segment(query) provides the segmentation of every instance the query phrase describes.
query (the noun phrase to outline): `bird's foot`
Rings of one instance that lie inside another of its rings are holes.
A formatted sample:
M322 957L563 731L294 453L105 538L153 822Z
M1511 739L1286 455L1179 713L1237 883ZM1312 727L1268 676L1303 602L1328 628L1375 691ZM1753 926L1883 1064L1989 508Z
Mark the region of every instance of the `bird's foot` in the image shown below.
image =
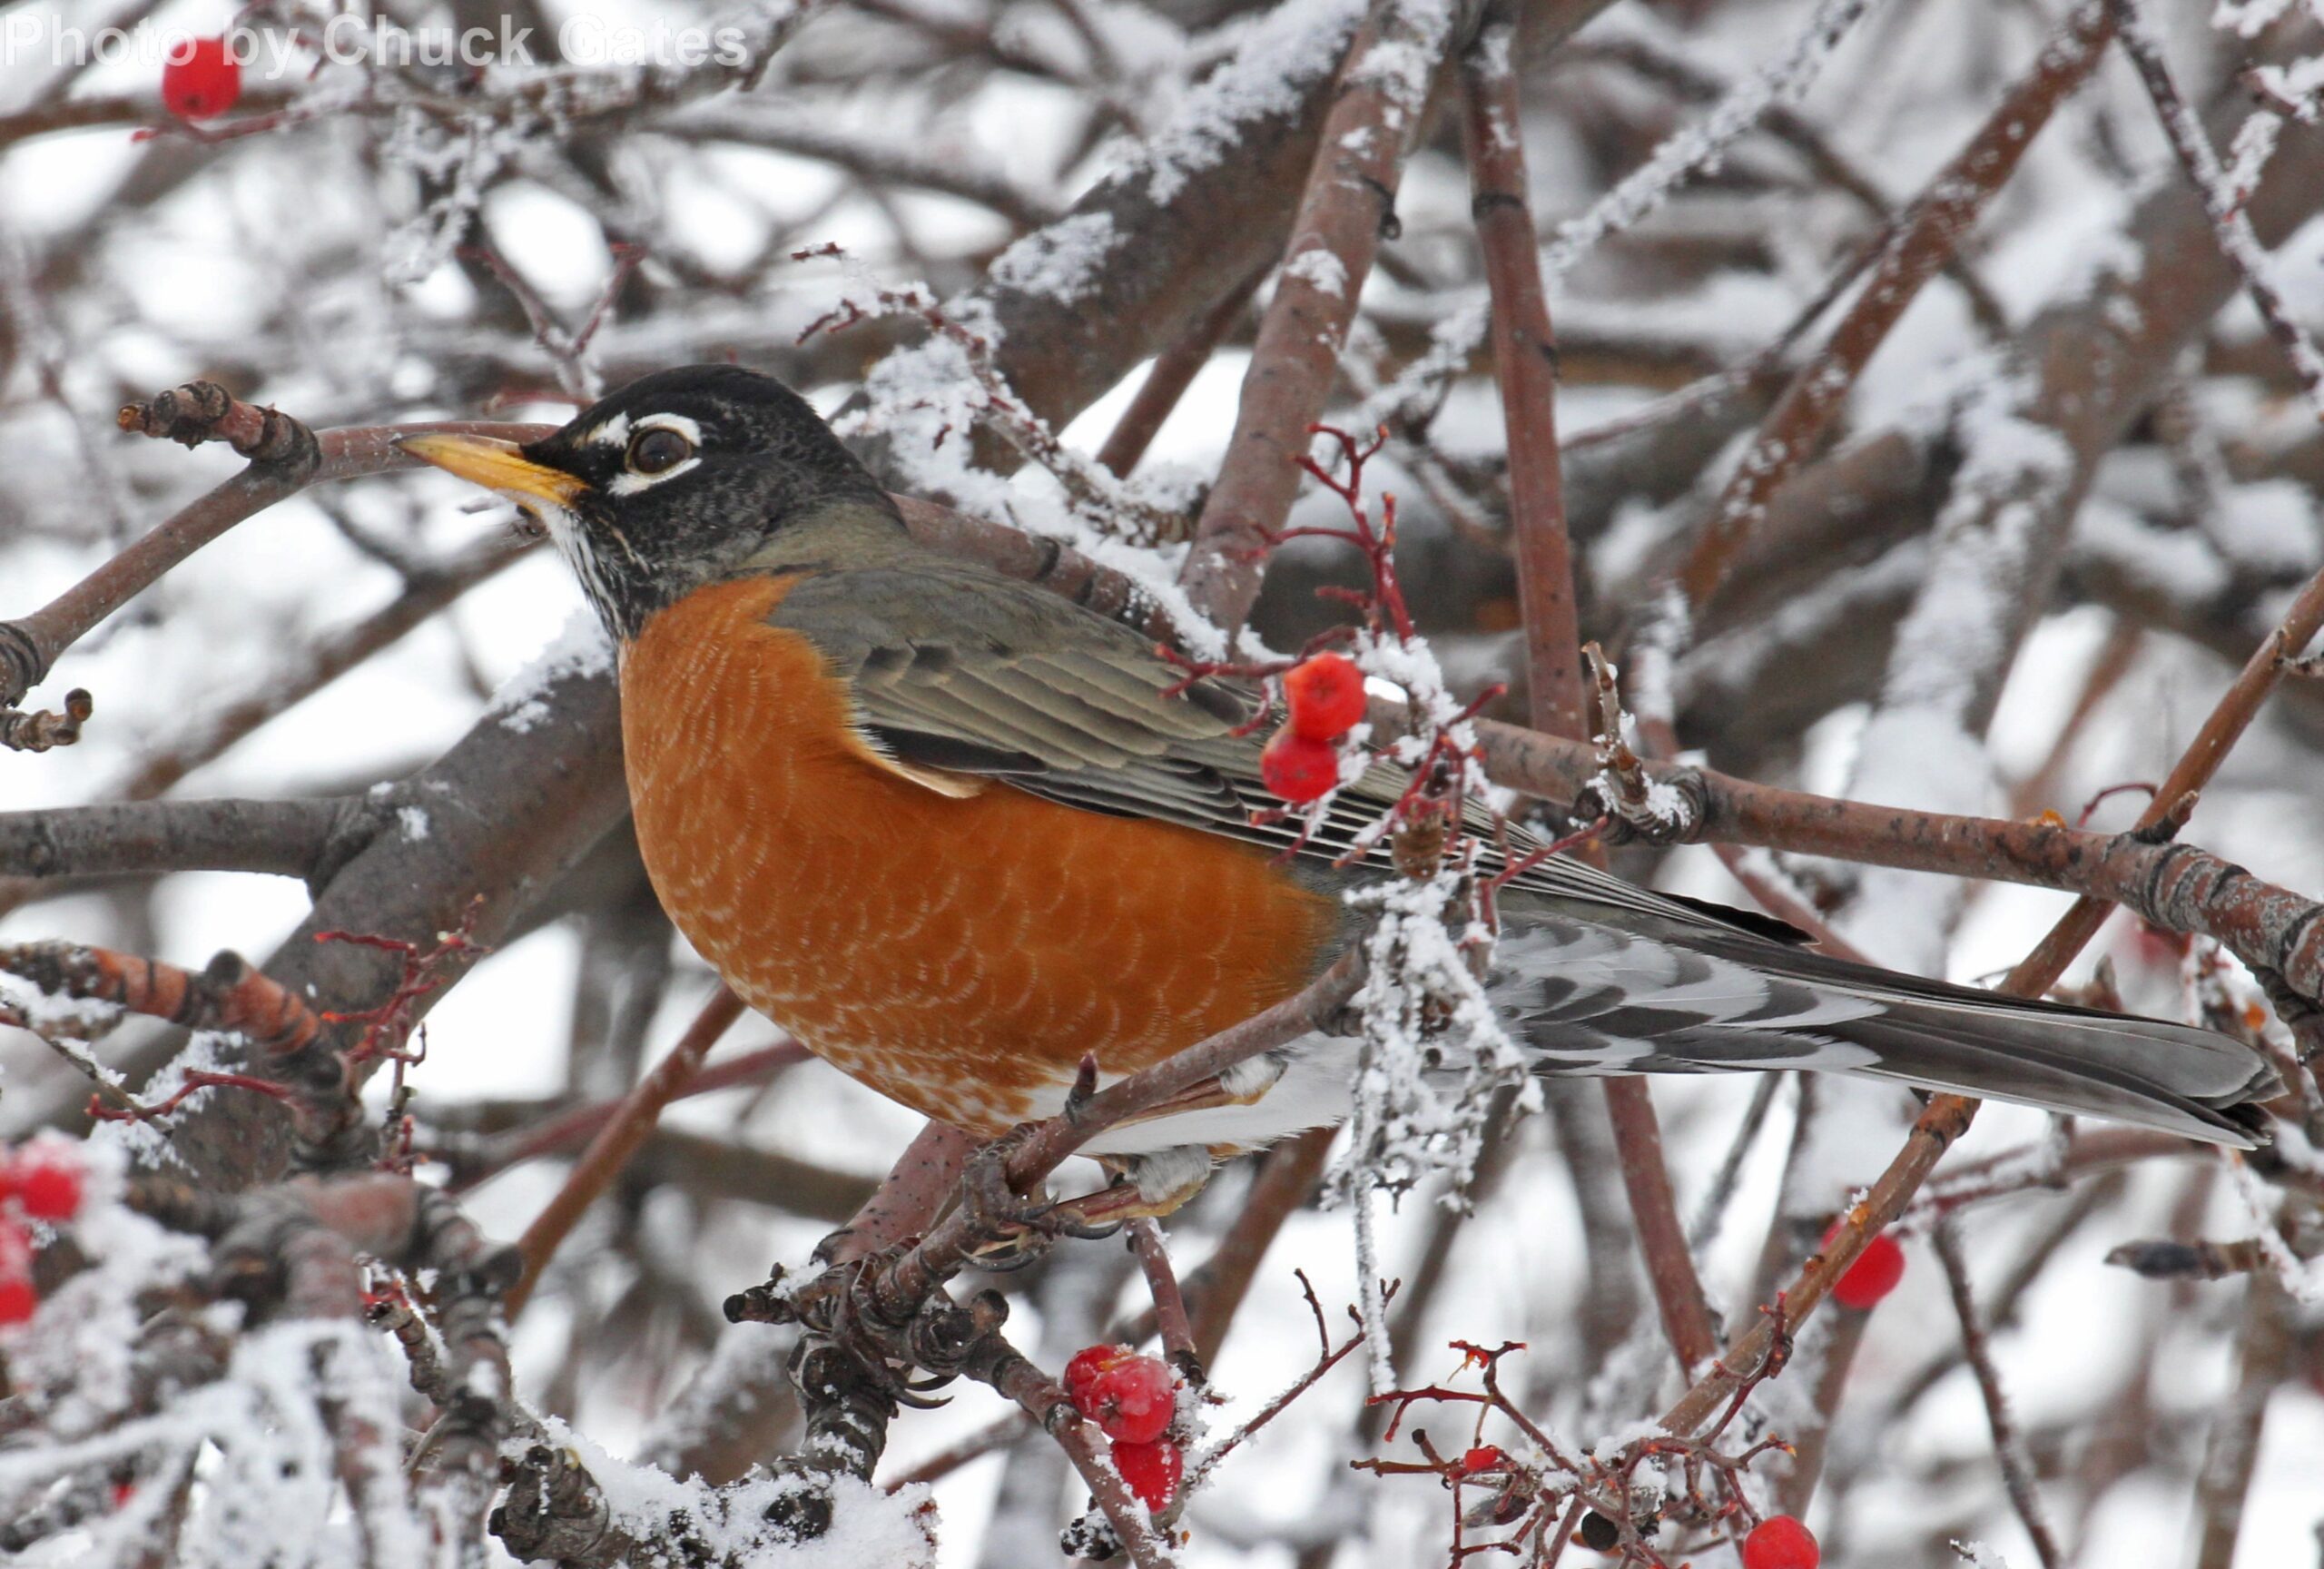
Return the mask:
M1192 1199L1206 1183L1215 1162L1213 1150L1193 1145L1138 1156L1101 1158L1101 1162L1113 1174L1114 1181L1105 1189L1059 1204L1055 1209L1079 1226L1101 1229L1106 1235L1131 1219L1167 1218Z
M1059 1238L1093 1239L1112 1235L1119 1221L1090 1221L1075 1211L1072 1206L1018 1194L1009 1182L1008 1160L1038 1124L1022 1124L972 1154L962 1177L962 1206L980 1236L990 1238L974 1250L980 1268L1004 1272L1034 1263Z

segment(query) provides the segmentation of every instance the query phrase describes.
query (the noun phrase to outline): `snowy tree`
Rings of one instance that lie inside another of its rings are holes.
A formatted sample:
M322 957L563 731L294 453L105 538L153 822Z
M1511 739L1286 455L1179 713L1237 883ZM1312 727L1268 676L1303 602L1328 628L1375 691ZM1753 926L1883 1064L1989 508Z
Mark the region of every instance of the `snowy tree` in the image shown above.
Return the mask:
M30 1564L906 1565L1564 1564L2279 1564L2313 1558L2324 1412L2324 886L2317 636L2324 627L2324 7L2284 0L18 0L0 19L0 1549ZM994 1146L904 1112L749 1012L664 915L627 821L613 650L537 528L416 463L396 438L425 430L530 439L643 372L731 360L798 388L896 496L915 537L1137 627L1187 674L1282 686L1321 654L1352 659L1369 706L1264 826L1369 858L1365 939L1298 995ZM1830 955L2218 1030L2269 1057L2283 1080L2255 1150L1825 1074L1542 1078L1492 1004L1497 882L1532 845L1676 895L1764 912ZM1019 1201L1095 1188L1092 1134L1314 1030L1354 1041L1355 1117L1227 1164L1184 1210L1106 1238L1028 1238ZM1353 789L1385 761L1413 783L1375 811Z

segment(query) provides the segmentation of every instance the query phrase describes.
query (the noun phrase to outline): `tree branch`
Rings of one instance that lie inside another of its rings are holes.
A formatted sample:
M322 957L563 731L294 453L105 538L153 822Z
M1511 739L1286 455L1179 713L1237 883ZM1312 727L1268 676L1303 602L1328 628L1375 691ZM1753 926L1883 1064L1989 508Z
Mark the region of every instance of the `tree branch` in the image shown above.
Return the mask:
M391 814L386 804L358 796L292 800L228 799L149 801L0 813L0 875L37 879L85 877L197 870L247 872L307 878L328 855L363 842Z
M1256 597L1266 548L1283 523L1301 481L1298 464L1336 374L1338 357L1383 234L1395 232L1394 201L1406 148L1421 126L1434 76L1451 43L1452 8L1402 0L1376 0L1348 52L1295 221L1286 260L1261 322L1226 452L1200 518L1181 577L1196 606L1228 627L1243 622Z
M1815 453L1871 357L1932 276L1954 259L1990 199L2001 189L2054 110L2075 92L2094 68L2114 27L2108 0L2083 0L2042 52L2032 73L2014 87L1971 140L1915 202L1826 345L1798 368L1708 518L1675 580L1690 619L1709 603L1777 489Z
M517 1246L524 1263L523 1276L509 1291L505 1307L511 1320L521 1312L556 1249L596 1198L615 1180L652 1132L663 1110L692 1083L710 1050L743 1011L743 1004L734 992L721 985L675 1046L635 1088L579 1157L564 1184L527 1229Z

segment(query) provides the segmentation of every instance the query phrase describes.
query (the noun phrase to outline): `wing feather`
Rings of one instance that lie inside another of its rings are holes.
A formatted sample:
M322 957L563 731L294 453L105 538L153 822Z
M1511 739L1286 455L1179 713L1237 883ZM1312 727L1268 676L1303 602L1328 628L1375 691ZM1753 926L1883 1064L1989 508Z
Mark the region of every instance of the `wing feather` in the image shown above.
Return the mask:
M1140 634L1029 584L950 562L940 569L901 566L806 577L793 585L770 619L811 639L852 687L863 731L911 768L984 776L1085 810L1157 818L1324 863L1345 858L1407 786L1407 772L1384 762L1346 787L1312 824L1297 814L1256 824L1251 818L1283 806L1259 778L1260 738L1233 733L1259 706L1256 694L1236 683L1206 678L1173 696L1185 676ZM1614 913L1663 931L1768 934L1748 914L1696 908L1561 855L1543 860L1512 883L1581 917ZM1511 845L1522 854L1541 841L1512 824ZM1472 806L1472 827L1488 828L1482 807ZM1384 862L1385 846L1374 845L1370 858Z

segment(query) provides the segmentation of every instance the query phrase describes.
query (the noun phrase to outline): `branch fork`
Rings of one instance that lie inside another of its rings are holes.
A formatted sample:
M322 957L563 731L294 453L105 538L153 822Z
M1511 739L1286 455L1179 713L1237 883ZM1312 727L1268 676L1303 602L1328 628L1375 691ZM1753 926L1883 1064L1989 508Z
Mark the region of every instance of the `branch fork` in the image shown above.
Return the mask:
M1625 738L1631 722L1620 701L1616 667L1595 640L1581 649L1598 768L1575 796L1571 814L1575 822L1606 819L1608 843L1641 842L1660 846L1685 843L1701 833L1709 803L1709 789L1698 770L1674 767L1650 777L1645 764Z

